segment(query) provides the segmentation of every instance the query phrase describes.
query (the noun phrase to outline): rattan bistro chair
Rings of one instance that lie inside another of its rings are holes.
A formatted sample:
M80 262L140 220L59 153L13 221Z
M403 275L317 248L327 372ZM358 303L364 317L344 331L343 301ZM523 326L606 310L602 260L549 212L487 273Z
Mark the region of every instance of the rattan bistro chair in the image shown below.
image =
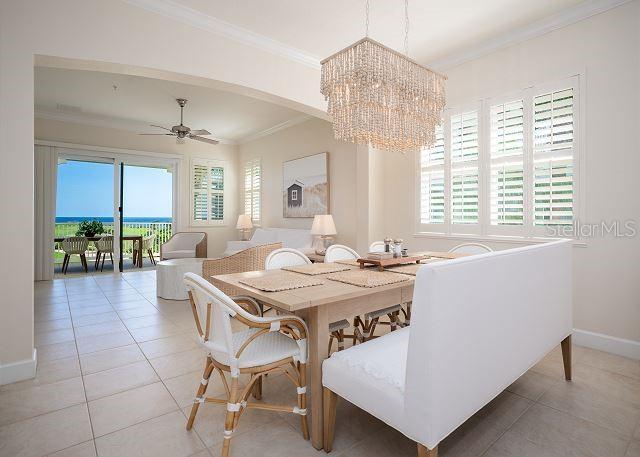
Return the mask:
M310 259L301 251L291 248L281 248L273 251L267 256L264 268L267 270L277 269L288 266L308 265L312 263ZM344 350L344 338L352 338L355 345L357 339L357 335L346 335L344 331L350 327L350 323L345 319L336 322L332 322L329 326L330 336L328 351L330 354L334 340L337 341L338 350Z
M96 271L100 266L100 270L103 271L106 254L109 254L112 266L114 266L113 258L114 246L114 237L111 235L101 237L95 244L97 251L96 253L95 268Z
M229 456L230 441L244 410L251 408L280 412L287 412L300 415L304 439L309 439L306 411L307 404L306 391L307 329L303 320L295 316L288 315L265 318L251 314L241 305L250 306L258 312L257 303L249 298L233 300L200 276L186 272L184 281L190 300L201 345L207 352L206 365L187 424L187 430L191 430L200 405L204 403L226 404L226 413L222 451L222 457ZM298 397L297 405L289 407L248 401L254 387L263 375L281 371L295 386ZM208 383L214 369L219 373L226 391L226 399L205 397ZM232 319L248 327L246 331L232 332ZM239 380L241 374L250 375L247 383L241 387ZM230 386L224 373L230 373Z
M400 324L399 315L402 310L402 306L398 303L397 305L366 313L363 320L361 316L356 316L354 322L354 328L362 327L362 332L361 341L365 341L374 337L375 329L377 325L390 325L391 331L395 331ZM326 249L325 262L333 262L341 260L356 260L360 257L357 252L348 246L340 245L333 245ZM386 315L389 317L389 323L384 322L380 322L380 318Z
M86 253L89 243L86 237L66 237L61 244L65 255L63 260L62 271L65 275L67 273L69 262L72 255L79 255L85 272L88 272L88 267L86 257Z

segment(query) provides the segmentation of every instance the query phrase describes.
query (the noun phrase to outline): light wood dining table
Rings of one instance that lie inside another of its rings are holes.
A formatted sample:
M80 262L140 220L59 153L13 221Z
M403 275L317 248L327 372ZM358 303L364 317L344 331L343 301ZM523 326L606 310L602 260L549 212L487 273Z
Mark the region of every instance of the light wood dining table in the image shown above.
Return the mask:
M326 279L325 284L277 292L266 292L241 283L243 279L279 275L282 270L271 270L219 275L211 277L214 285L232 287L240 290L243 295L251 296L260 302L283 312L297 315L304 319L309 330L308 341L309 358L308 363L309 370L311 439L313 446L317 449L323 449L323 409L322 362L328 357L329 323L343 319L352 320L354 316L361 315L390 306L412 301L415 276L407 275L407 281L376 287L362 287ZM421 254L428 256L439 257L444 260L455 258L462 255L429 251ZM358 265L353 265L352 269L359 269ZM313 277L322 278L326 274Z

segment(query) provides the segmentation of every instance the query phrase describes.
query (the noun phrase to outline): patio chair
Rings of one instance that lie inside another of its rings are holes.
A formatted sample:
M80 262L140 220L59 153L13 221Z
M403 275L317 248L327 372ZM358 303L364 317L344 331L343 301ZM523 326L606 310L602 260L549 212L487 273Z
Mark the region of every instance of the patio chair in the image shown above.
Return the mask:
M235 301L205 280L194 273L185 273L184 280L190 300L200 344L207 352L206 365L186 426L187 430L191 430L201 404L212 403L226 405L226 413L221 456L228 457L230 450L230 441L242 415L248 409L257 409L298 414L301 419L301 426L304 439L309 439L306 397L307 328L303 320L293 315L269 317L257 316L248 312L245 307L251 307L258 313L257 303L249 298ZM293 383L297 393L297 406L285 406L248 401L255 385L265 374L282 373ZM213 369L219 373L226 391L226 398L204 397ZM233 332L236 323L246 326L246 330ZM240 375L249 376L245 386L240 385ZM230 373L231 383L227 381L226 373Z
M95 244L97 250L95 264L95 269L96 271L100 265L100 271L103 271L106 254L109 254L112 265L113 268L114 264L113 260L114 242L114 237L110 235L101 237Z
M291 248L281 248L273 251L268 255L265 264L265 270L279 269L283 267L290 266L307 265L312 264L311 260L301 251ZM328 351L330 354L334 339L337 343L337 346L339 351L344 349L344 343L345 337L353 339L353 345L358 340L357 335L347 335L343 332L351 326L348 320L344 319L339 321L330 323L329 327L330 333L330 337Z
M72 255L79 255L85 272L88 272L88 267L86 257L86 251L87 251L89 242L86 237L66 237L61 244L65 255L63 261L62 270L63 274L67 273L69 262Z
M145 251L146 252L152 264L156 266L156 261L153 252L153 247L156 236L155 234L152 234L142 238L142 248L140 248L138 240L134 241L133 252L133 264L135 265L138 259L138 256L144 256Z
M374 333L377 325L390 325L391 331L395 331L400 324L399 315L402 310L401 304L397 304L392 306L364 314L364 321L361 316L355 316L354 325L355 328L362 327L362 335L360 338L361 342L374 338ZM325 256L325 262L334 262L338 260L356 260L360 257L355 250L347 246L337 244L328 247ZM390 322L380 322L380 318L386 315L389 317Z

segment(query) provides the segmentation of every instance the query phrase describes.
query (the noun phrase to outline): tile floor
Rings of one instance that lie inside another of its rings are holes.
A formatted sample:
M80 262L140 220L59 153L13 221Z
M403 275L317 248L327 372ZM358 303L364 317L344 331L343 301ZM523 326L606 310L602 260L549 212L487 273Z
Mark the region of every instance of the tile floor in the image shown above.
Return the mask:
M155 296L155 271L141 271L116 275L110 274L73 276L35 285L35 328L39 362L37 378L0 387L0 457L36 456L79 457L111 456L198 457L219 455L224 410L212 403L201 408L193 432L185 431L186 419L204 364L204 354L196 345L193 318L187 302L164 301ZM640 457L640 362L580 347L574 347L574 383L563 382L560 352L554 351L440 444L441 456L530 457ZM232 443L232 456L324 456L300 437L298 416L251 410L244 415ZM416 456L415 444L368 414L343 401L339 405L334 457L380 456ZM295 401L295 392L284 376L269 376L264 385L264 397L276 403ZM219 380L211 383L208 394L219 395L224 391Z

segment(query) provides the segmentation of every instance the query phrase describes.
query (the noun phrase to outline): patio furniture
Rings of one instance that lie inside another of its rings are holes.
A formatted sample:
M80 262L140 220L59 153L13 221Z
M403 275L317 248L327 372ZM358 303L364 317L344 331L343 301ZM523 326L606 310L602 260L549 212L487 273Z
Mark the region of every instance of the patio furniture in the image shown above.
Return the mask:
M264 265L265 270L279 269L283 267L303 265L308 265L312 264L311 260L302 252L291 248L281 248L273 251L268 255ZM357 339L357 335L346 335L344 331L352 325L345 319L331 323L329 327L330 333L329 347L328 351L331 352L331 348L334 340L337 342L338 351L344 349L344 343L345 337L353 339L353 344L355 344Z
M88 267L86 257L86 250L87 252L89 242L86 237L68 237L62 240L62 248L65 253L64 260L63 258L62 272L66 274L71 256L74 255L79 255L85 272L88 272Z
M207 254L207 234L203 232L177 232L165 243L160 246L160 260L183 258L205 258Z
M282 247L296 249L307 255L311 254L315 252L313 245L313 237L308 229L263 228L257 228L254 232L249 241L228 241L226 249L222 255L228 256L245 249L259 245L270 244L279 242L282 243Z
M137 263L138 256L142 256L141 261L144 257L144 253L146 252L152 264L156 266L156 261L154 257L153 250L153 246L156 235L152 234L142 238L142 248L140 248L140 242L138 241L134 242L133 249L133 260L134 264Z
M391 331L395 330L400 326L399 315L402 310L401 304L397 304L392 306L366 313L363 320L359 315L354 317L354 328L362 327L360 340L365 341L374 337L375 329L377 325L390 325ZM338 260L356 260L360 258L357 252L348 246L340 245L333 245L326 249L325 262L329 263ZM380 322L380 318L386 315L389 317L389 323L385 322Z
M142 240L143 237L140 235L125 235L121 237L122 241L133 241L134 243ZM86 237L87 240L93 242L97 242L102 236L101 234L100 236ZM54 243L62 243L66 238L64 237L54 237ZM138 267L141 268L143 267L142 262L140 258L137 264ZM134 262L134 267L136 264Z
M185 273L195 273L201 276L203 268L203 259L185 258L187 259L171 259L158 262L156 266L156 296L170 300L184 300L188 299L187 289L185 287L183 279Z
M202 276L211 282L211 276L223 274L262 270L264 267L267 256L273 251L282 247L282 243L277 243L267 244L259 246L254 246L231 255L215 259L204 259L202 266ZM231 288L222 286L220 289L229 296L239 295L239 291L235 288Z
M226 405L226 413L222 449L222 457L229 456L231 438L243 413L248 409L259 409L300 415L303 438L310 439L307 421L306 374L307 352L307 328L303 320L293 315L270 317L257 316L246 311L240 301L258 311L257 305L253 300L245 298L236 302L202 278L192 273L186 273L184 281L188 290L200 344L207 352L206 366L187 423L187 431L192 429L200 404L211 403ZM284 373L293 384L297 393L297 406L285 406L248 401L255 385L266 373ZM205 396L210 376L215 368L222 377L226 392L226 399ZM233 332L232 322L246 326L246 330ZM240 374L249 375L245 386L240 386ZM229 373L231 378L230 387L224 373Z
M471 255L482 254L490 252L493 252L493 249L485 245L478 243L465 243L458 245L448 251L451 253L461 253Z
M109 254L112 265L113 268L114 264L113 260L114 244L114 240L113 236L110 235L102 237L98 240L94 242L97 250L96 255L95 266L95 270L97 270L99 266L102 272L103 271L106 254Z
M348 400L417 442L419 456L435 457L440 442L561 343L566 381L571 379L572 283L572 245L570 239L543 244L494 252L482 257L470 256L451 261L435 262L422 266L415 281L413 296L414 312L412 326L334 354L323 363L322 372L324 403L324 448L327 453L332 449L337 396Z

